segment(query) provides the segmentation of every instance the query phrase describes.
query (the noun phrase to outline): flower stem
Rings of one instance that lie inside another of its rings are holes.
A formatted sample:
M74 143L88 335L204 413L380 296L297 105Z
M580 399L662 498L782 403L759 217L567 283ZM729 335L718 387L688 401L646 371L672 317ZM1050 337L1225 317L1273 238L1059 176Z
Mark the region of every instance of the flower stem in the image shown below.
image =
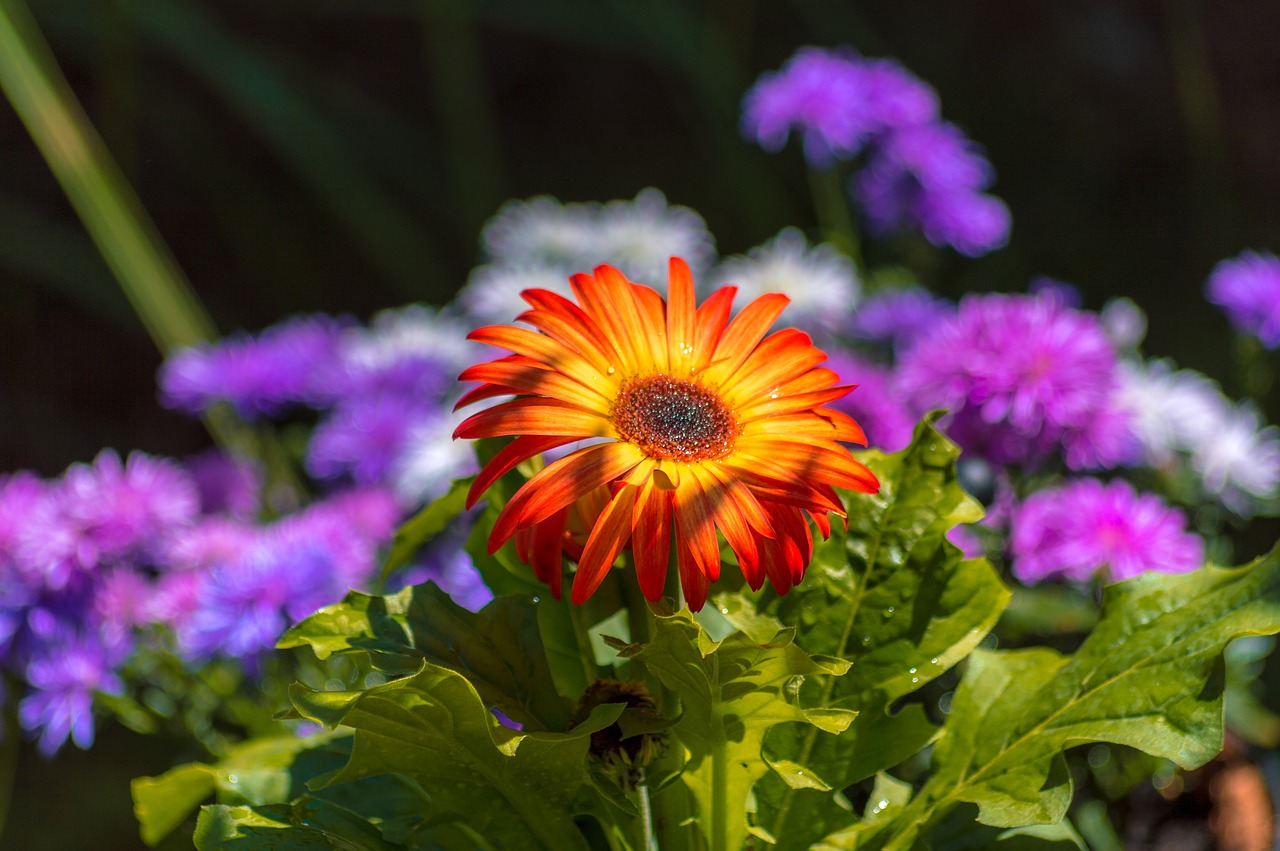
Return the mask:
M712 751L712 775L711 779L712 791L712 808L709 831L709 851L729 851L726 841L729 815L727 800L728 754L724 739L720 738Z
M640 781L632 794L632 798L639 812L638 825L638 842L636 846L637 851L657 851L658 848L654 834L652 812L649 791L644 778L643 769L640 769Z
M861 271L863 264L859 234L852 218L839 171L833 167L822 170L809 168L810 187L819 224L825 238L848 256Z

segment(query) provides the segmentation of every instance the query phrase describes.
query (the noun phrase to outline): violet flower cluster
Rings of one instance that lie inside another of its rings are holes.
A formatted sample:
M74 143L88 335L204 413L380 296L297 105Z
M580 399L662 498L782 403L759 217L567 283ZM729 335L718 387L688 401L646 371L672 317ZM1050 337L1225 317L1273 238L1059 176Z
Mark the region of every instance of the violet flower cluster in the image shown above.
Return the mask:
M742 131L770 152L780 150L793 130L801 137L808 162L814 169L825 170L866 151L866 163L850 184L851 193L861 207L872 232L885 235L915 227L934 245L947 245L968 256L978 256L1003 246L1008 238L1011 217L1005 203L986 192L994 180L994 171L975 144L957 127L940 119L938 98L933 89L893 61L866 59L850 49L831 50L809 47L797 51L779 71L763 74L743 100Z
M251 471L221 456L205 456L186 465L134 451L126 460L106 449L90 464L73 464L59 479L47 481L23 471L0 479L0 661L22 688L17 709L21 728L34 735L43 754L54 754L68 738L84 748L94 740L93 700L97 693L120 694L126 687L120 670L139 646L171 634L182 654L195 665L217 654L249 661L270 648L292 620L341 597L348 587L365 583L377 564L376 551L389 537L401 513L389 492L378 490L347 493L264 527L254 523L259 483Z
M1231 323L1238 331L1256 337L1266 349L1273 350L1280 346L1280 258L1265 252L1246 251L1237 257L1221 261L1213 270L1206 284L1206 299L1223 309Z

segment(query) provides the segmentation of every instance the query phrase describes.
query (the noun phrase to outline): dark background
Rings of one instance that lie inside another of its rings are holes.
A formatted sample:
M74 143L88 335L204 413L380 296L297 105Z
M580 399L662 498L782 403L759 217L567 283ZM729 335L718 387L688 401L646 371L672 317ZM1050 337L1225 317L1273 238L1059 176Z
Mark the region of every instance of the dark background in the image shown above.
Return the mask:
M1246 248L1280 251L1280 4L1266 0L1130 2L910 2L619 0L33 0L33 10L78 95L222 331L262 328L290 313L321 310L360 316L416 299L443 304L464 282L477 257L478 227L507 198L549 193L567 201L627 198L649 185L704 215L723 255L741 252L791 224L815 230L799 148L771 156L741 140L737 127L739 98L759 73L776 68L801 45L852 45L870 56L894 56L940 91L944 114L986 147L1015 221L1010 247L975 262L941 252L913 260L926 282L944 294L1021 288L1041 273L1079 284L1090 308L1119 293L1133 297L1152 317L1146 351L1213 374L1234 392L1226 321L1203 301L1200 288L1214 263ZM108 446L183 456L208 444L200 425L158 408L153 380L159 357L13 112L0 105L0 470L30 467L50 476ZM124 778L169 767L175 747L114 728L91 754L69 753L48 765L24 749L7 840L65 848L137 847Z
M415 299L441 304L463 283L476 258L478 228L504 199L550 193L566 201L628 198L651 184L704 215L725 256L762 242L786 224L815 227L798 146L772 156L741 140L737 128L739 97L760 72L777 68L798 46L850 44L871 56L894 56L940 91L944 114L986 147L1015 220L1011 246L976 262L940 252L916 267L942 293L1020 288L1039 273L1077 283L1092 308L1113 294L1129 294L1152 314L1148 350L1231 382L1225 320L1203 302L1200 287L1215 261L1245 249L1280 250L1280 4L1263 0L1062 3L838 2L490 0L253 0L35 0L33 10L82 101L222 331L259 328L298 311L350 312L358 316ZM200 427L157 408L153 373L160 360L13 112L0 109L0 469L30 467L50 475L106 446L183 455L206 443Z

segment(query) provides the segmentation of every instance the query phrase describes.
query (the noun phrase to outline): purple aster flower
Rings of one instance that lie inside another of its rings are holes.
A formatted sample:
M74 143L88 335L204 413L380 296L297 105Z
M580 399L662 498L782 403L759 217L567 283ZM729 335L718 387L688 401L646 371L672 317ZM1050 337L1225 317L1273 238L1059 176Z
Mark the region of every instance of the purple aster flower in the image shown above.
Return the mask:
M809 47L800 49L779 71L763 74L744 98L742 124L743 134L771 152L781 149L793 127L802 135L806 157L813 167L828 168L834 160L854 157L869 137L885 128L931 121L937 115L937 100L933 90L892 61L867 61L851 50L827 50Z
M152 602L152 583L141 573L128 568L115 568L101 576L96 584L93 606L93 611L105 634L120 639L127 637L135 626L148 621Z
M362 587L375 572L379 564L379 551L390 543L401 517L401 511L392 492L382 486L355 489L334 495L276 523L271 530L287 546L302 546L308 542L318 543L331 555L334 566L333 582L344 592L349 588Z
M397 395L376 395L369 397L357 397L343 401L316 427L307 451L306 466L309 473L320 479L332 479L347 475L358 484L375 484L387 481L393 466L408 446L413 430L432 418L434 406L421 399Z
M170 356L161 368L159 378L161 402L167 407L196 415L217 402L229 402L245 417L270 416L295 403L309 404L328 393L324 380L331 374L345 322L325 315L296 318L268 328L256 336L243 335L225 339L217 343L183 349Z
M187 460L184 465L198 489L201 513L206 515L223 514L242 519L252 518L260 509L259 499L263 482L261 471L257 465L251 462L233 457L216 449Z
M917 226L934 245L949 245L967 256L981 255L1006 244L1010 225L1009 211L1002 201L981 191L990 185L994 175L990 165L970 140L957 127L943 122L899 127L879 137L868 164L854 179L850 189L862 207L873 232L886 234Z
M967 295L953 318L935 326L929 335L921 336L899 361L899 386L917 410L938 407L950 409L946 432L964 448L998 464L1035 464L1067 445L1067 463L1074 467L1117 460L1127 446L1136 449L1118 401L1117 356L1095 315L1071 309L1053 300L1028 295Z
M429 542L419 555L416 564L397 573L387 587L392 591L411 585L421 584L429 580L436 582L457 604L476 612L493 598L493 594L483 582L470 557L464 548L472 527L476 511L459 517L444 531Z
M1186 531L1186 517L1151 493L1137 493L1131 485L1121 480L1105 483L1095 479L1083 479L1033 494L1014 511L1010 541L1013 573L1026 584L1057 575L1083 582L1099 574L1114 582L1149 572L1182 573L1197 569L1203 562L1203 544L1199 537Z
M1280 259L1273 254L1247 251L1235 258L1221 261L1213 270L1206 285L1206 299L1223 309L1233 326L1239 331L1257 337L1266 348L1273 350L1280 346Z
M219 656L238 658L250 664L261 654L272 648L282 633L291 625L325 605L336 602L343 592L336 580L338 569L334 553L320 540L299 540L294 536L264 533L243 558L215 566L203 579L197 607L179 627L179 642L185 655L197 661Z
M0 665L4 662L15 637L25 621L25 611L37 598L40 588L39 578L21 568L17 560L17 550L20 532L29 526L33 517L38 516L40 504L47 498L48 488L40 478L28 472L20 472L7 476L0 476Z
M850 333L855 338L889 345L896 351L903 351L918 335L930 333L932 329L955 313L955 304L933 295L921 286L902 289L892 289L879 292L863 301L853 315Z
M91 465L73 464L49 497L43 500L20 537L17 553L19 562L29 573L40 576L47 587L56 590L64 587L76 572L89 572L100 565L127 559L152 559L162 539L175 529L192 523L199 507L197 488L178 464L138 452L131 453L125 464L113 450L103 450Z
M82 750L90 747L94 740L93 698L96 691L120 695L125 687L114 671L132 649L125 642L103 643L102 636L68 633L42 647L31 657L26 666L26 678L31 688L19 705L19 721L23 728L38 735L38 749L46 756L52 756L70 737Z
M842 383L858 385L855 390L829 405L854 417L862 427L868 440L868 446L888 452L900 451L909 444L917 417L916 413L906 407L901 396L894 388L891 374L883 368L868 363L848 352L828 348L828 367L839 375Z

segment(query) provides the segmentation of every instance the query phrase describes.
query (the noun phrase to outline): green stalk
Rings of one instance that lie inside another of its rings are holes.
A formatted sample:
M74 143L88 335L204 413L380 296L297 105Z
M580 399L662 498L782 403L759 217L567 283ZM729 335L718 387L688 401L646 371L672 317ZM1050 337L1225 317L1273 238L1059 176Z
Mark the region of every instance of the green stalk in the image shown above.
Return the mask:
M640 769L641 775L641 780L631 796L638 809L638 843L636 847L637 851L657 851L658 847L654 836L652 812L649 791L643 775L643 769Z
M23 0L0 0L0 86L29 132L153 341L162 353L214 338L215 328L93 126L83 112ZM206 424L220 444L243 451L254 444L252 438L229 410L219 409L206 415Z
M212 321L107 148L73 94L37 24L23 0L0 0L0 86L32 137L144 327L162 354L217 337ZM264 459L274 484L295 495L302 489L271 434L258 438L225 404L208 409L202 419L216 442L231 454Z
M726 843L729 816L727 800L728 755L723 736L720 736L712 751L712 811L710 815L709 840L709 851L730 851Z
M811 191L818 220L824 237L848 256L861 271L863 262L861 253L860 238L852 217L839 171L834 167L824 170L808 169Z

